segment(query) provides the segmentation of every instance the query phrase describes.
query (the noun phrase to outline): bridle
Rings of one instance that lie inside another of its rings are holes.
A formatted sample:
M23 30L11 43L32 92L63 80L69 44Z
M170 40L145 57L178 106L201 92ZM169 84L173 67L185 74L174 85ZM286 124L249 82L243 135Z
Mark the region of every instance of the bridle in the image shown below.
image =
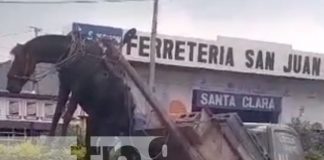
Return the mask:
M37 79L35 78L30 77L32 76L26 76L29 69L29 63L28 65L29 60L29 56L30 55L26 54L26 62L28 63L25 63L24 68L23 76L22 76L15 74L14 75L8 74L8 78L13 78L15 79L28 81L37 82Z
M22 80L30 81L34 82L38 82L38 80L37 79L26 76L11 75L8 75L9 78L12 78Z

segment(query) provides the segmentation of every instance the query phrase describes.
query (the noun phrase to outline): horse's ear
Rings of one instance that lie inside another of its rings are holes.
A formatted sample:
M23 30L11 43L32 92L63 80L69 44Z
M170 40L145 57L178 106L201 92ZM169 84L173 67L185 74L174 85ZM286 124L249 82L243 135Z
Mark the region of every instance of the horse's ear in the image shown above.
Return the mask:
M23 49L24 45L17 43L17 44L10 52L11 54L16 55L23 52Z

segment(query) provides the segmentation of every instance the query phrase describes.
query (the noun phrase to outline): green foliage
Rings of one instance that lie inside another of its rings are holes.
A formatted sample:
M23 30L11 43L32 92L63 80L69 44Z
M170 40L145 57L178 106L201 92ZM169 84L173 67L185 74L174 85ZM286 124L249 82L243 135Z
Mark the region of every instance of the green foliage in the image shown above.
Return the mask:
M81 159L85 154L85 147L79 146L80 147L75 147L73 150L69 149L57 149L49 148L46 146L34 144L32 142L28 141L27 142L19 143L11 145L6 145L0 144L0 156L1 160L45 160L43 159L50 160L67 160L71 159L71 154L77 156Z
M84 146L78 146L74 148L71 152L71 154L76 155L80 160L85 157L86 151L86 147Z
M292 127L299 133L302 145L305 152L305 156L306 160L324 160L324 134L322 126L320 123L312 123L308 121L304 121L299 117L292 119L290 124L288 124Z

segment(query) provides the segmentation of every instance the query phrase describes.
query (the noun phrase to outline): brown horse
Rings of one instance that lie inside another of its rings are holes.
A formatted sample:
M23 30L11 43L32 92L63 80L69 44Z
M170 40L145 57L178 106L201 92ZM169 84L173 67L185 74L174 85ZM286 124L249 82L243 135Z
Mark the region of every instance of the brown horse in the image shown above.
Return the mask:
M36 64L41 62L50 63L57 63L60 58L61 60L68 51L72 40L71 36L48 35L36 38L28 42L24 45L17 44L12 50L11 53L15 56L15 60L12 65L16 67L14 68L12 67L8 73L8 77L7 90L14 93L19 93L23 85L29 80L34 80L29 77L34 72ZM70 93L71 88L70 84L63 81L63 76L59 70L59 79L60 83L58 96L58 100L53 119L52 124L49 135L54 136L57 125L60 118L63 112ZM68 125L72 118L73 114L77 108L78 102L72 93L67 109L63 118L64 121L62 129L61 135L66 135ZM109 41L103 40L101 44L95 43L91 41L87 41L86 46L86 51L90 52L96 55L100 54L103 46L109 46ZM123 44L128 43L132 37L136 34L136 30L131 28L125 35L123 39Z
M24 85L28 81L35 81L37 80L30 78L34 71L37 63L52 63L54 64L64 57L65 54L68 53L72 40L72 36L50 35L46 35L35 38L29 41L25 45L18 44L9 52L15 56L12 66L7 75L8 80L7 83L7 91L14 93L19 93ZM63 81L63 75L59 71L59 88L57 104L53 118L49 136L54 136L56 128L60 118L64 111L67 100L68 102L70 91L70 84ZM68 108L63 119L64 121L62 129L61 135L66 136L67 128L77 107L78 102L77 102L72 93L68 107ZM96 46L95 48L95 43L88 43L88 50L92 50L92 53L100 54L101 50Z
M49 63L55 63L59 60L58 53L62 54L66 53L69 49L69 45L72 39L68 36L62 36L51 35L45 36L38 37L28 42L24 45L18 44L11 50L11 54L15 56L12 66L7 75L8 80L7 83L7 91L14 93L19 93L26 82L30 80L34 81L34 79L30 78L35 69L37 63L42 63L40 62ZM62 76L59 71L59 76L60 84L59 89L57 106L55 112L52 122L52 126L50 130L50 135L54 137L55 130L59 120L63 112L70 93L68 86L62 80ZM64 118L64 122L62 130L62 135L66 134L68 124L72 118L70 115L73 114L77 105L76 100L71 98L66 116Z

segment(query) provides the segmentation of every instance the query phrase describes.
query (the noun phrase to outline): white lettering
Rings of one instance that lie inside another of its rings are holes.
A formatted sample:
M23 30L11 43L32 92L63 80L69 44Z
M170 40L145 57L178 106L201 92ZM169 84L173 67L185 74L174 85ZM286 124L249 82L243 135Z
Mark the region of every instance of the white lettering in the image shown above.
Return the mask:
M201 97L200 103L203 105L207 105L208 101L207 97L208 99L208 94L207 93L203 93L202 92Z
M244 96L242 100L243 102L242 101L242 106L245 108L249 108L250 102L249 98L245 96Z
M236 107L235 100L234 96L230 96L229 106L234 107Z
M215 94L215 105L222 106L223 104L223 96L220 94Z
M213 95L210 95L209 98L209 105L213 105L214 104L215 106L215 100Z
M268 109L268 98L262 98L262 108L264 109Z
M275 109L274 103L274 99L272 98L271 97L269 104L269 109Z
M261 108L262 106L262 104L260 98L257 98L256 101L254 108Z
M223 95L224 99L224 106L228 106L228 101L229 95L225 95L227 94Z

